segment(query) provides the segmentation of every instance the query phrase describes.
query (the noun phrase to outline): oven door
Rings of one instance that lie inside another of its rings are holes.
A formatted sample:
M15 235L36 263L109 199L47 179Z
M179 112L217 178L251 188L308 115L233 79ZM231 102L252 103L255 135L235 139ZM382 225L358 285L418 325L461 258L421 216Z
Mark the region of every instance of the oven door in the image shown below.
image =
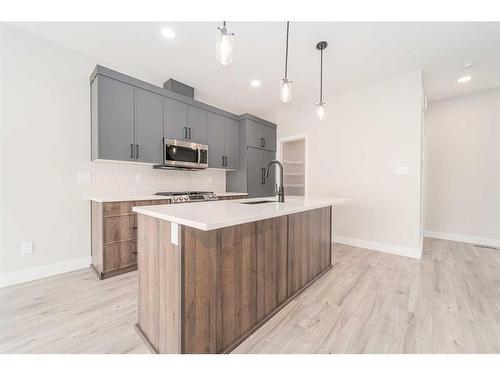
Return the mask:
M206 145L171 139L164 138L164 165L172 167L187 168L203 169L208 167L208 146Z

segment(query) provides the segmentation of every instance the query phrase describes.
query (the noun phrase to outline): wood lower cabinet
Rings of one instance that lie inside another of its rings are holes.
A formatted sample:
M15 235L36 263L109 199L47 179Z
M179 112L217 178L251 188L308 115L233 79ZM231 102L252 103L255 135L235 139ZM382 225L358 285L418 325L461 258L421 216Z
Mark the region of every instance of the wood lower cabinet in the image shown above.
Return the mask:
M291 296L310 282L323 270L332 264L331 255L331 211L327 209L321 209L298 213L293 215L289 215L289 228L288 232L289 254L289 263L288 284L289 286L288 295Z
M139 215L139 330L153 350L160 353L220 353L229 352L314 281L331 268L331 206L304 212L207 231L179 225L176 231L178 235L176 244L172 242L171 226L176 224L144 215Z
M132 210L133 206L168 204L170 200L150 200L146 201L100 202L91 201L92 267L100 278L102 279L137 269L137 216Z

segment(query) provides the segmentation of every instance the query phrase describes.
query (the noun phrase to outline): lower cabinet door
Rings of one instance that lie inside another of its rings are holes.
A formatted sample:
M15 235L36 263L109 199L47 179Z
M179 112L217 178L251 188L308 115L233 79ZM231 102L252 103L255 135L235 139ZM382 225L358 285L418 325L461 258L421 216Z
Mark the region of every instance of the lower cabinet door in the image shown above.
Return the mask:
M269 175L265 180L265 182L262 188L263 192L263 196L267 197L271 197L275 195L276 175L276 165L271 165ZM275 160L276 156L275 152L271 152L266 150L261 150L263 157L263 168L265 168L270 161Z
M248 146L247 151L247 190L249 198L259 197L263 196L264 177L263 175L264 171L262 150Z
M134 241L120 242L107 245L104 246L104 273L109 272L117 270L136 265L137 263L137 245L135 239Z
M120 242L124 241L135 240L136 236L137 228L136 219L136 215L129 215L125 216L113 217L104 218L103 235L103 241L104 245L116 242Z

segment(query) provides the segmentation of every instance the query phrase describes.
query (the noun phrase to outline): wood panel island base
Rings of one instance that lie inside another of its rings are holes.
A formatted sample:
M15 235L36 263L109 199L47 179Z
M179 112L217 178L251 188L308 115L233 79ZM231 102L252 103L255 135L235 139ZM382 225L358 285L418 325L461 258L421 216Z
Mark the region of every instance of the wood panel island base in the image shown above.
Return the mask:
M332 267L332 205L307 210L307 205L297 212L229 226L220 218L231 216L231 210L241 215L241 210L246 210L247 221L254 214L257 205L246 205L241 202L249 200L187 204L178 209L173 206L141 207L133 208L138 214L138 241L139 311L138 330L154 352L161 353L228 353L298 294ZM188 209L198 211L212 210L215 224L204 224L202 216L198 222L189 224L181 211ZM208 230L211 225L218 228ZM269 203L275 206L281 203Z

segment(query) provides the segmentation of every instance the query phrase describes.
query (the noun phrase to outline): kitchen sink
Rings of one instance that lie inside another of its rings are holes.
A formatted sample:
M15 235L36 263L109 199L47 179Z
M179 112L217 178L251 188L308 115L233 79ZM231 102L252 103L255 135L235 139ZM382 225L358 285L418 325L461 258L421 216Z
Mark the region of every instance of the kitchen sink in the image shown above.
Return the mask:
M257 204L272 203L276 203L276 201L270 200L261 200L257 201L253 201L245 202L241 202L241 204Z

